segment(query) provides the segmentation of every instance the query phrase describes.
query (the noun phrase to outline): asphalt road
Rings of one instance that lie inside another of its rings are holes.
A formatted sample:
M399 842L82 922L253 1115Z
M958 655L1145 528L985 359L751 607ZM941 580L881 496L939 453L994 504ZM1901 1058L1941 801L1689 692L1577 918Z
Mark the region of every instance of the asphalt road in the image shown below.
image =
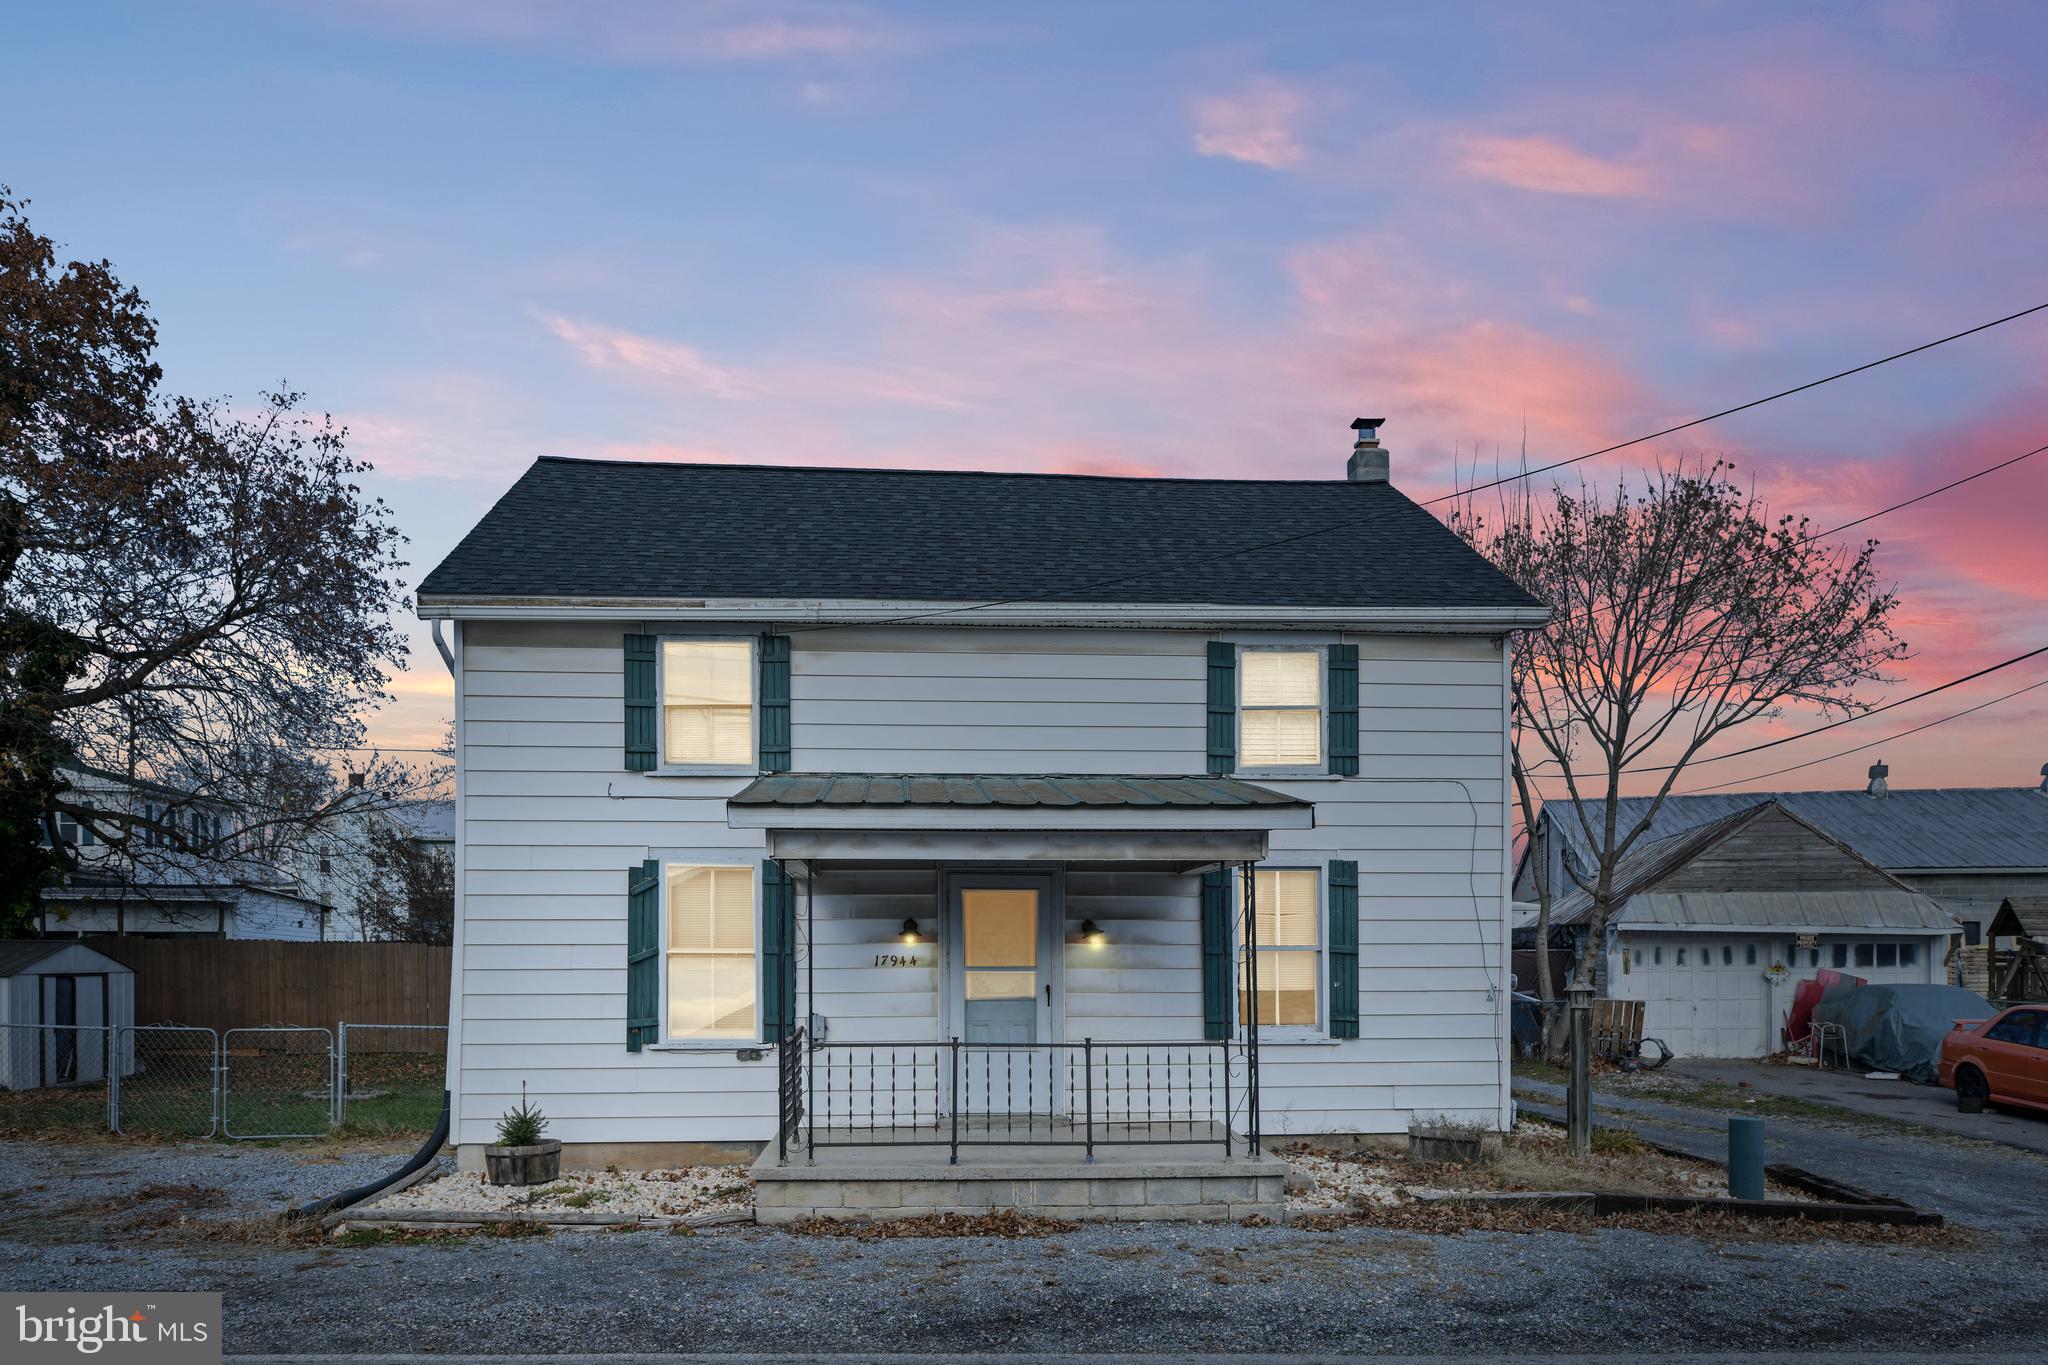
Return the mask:
M1915 1124L1957 1136L2002 1143L2048 1156L2048 1112L1990 1109L1976 1115L1959 1113L1952 1090L1900 1080L1873 1079L1859 1071L1839 1071L1747 1061L1679 1058L1657 1074L1740 1088L1745 1085L1758 1093L1824 1104L1860 1115Z
M1773 1121L1770 1155L1935 1208L1980 1230L1978 1244L1728 1242L1610 1228L1585 1233L1432 1235L1360 1228L1333 1232L1209 1225L1094 1225L1049 1238L848 1240L743 1228L679 1237L651 1231L347 1248L212 1240L205 1221L235 1213L234 1205L194 1213L197 1222L131 1229L107 1193L167 1182L254 1192L244 1212L320 1185L359 1179L358 1161L312 1168L288 1149L0 1146L0 1283L14 1289L219 1289L225 1294L229 1353L446 1355L789 1352L797 1357L964 1353L1148 1353L1175 1358L1250 1353L1488 1358L1527 1353L1589 1354L1831 1352L1862 1360L1887 1352L2034 1354L2048 1337L2048 1282L2037 1272L2048 1246L2048 1162L2005 1147ZM1630 1123L1710 1140L1726 1116L1660 1105L1628 1111Z

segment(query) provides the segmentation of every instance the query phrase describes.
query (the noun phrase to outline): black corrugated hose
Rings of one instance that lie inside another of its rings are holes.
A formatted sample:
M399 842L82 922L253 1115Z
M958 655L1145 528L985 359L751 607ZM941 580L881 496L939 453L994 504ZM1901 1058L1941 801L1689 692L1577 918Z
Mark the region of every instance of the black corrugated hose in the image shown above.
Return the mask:
M282 1215L286 1220L316 1217L357 1204L379 1193L416 1172L433 1160L447 1140L450 1127L450 1092L444 1089L440 1115L434 1131L406 1164L388 1176L294 1208L287 1208Z

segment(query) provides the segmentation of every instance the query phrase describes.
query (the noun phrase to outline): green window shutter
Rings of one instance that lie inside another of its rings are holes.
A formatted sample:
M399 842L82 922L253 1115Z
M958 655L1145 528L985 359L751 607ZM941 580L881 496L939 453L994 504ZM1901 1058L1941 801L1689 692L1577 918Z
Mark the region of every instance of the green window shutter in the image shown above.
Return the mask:
M653 771L657 768L658 701L657 697L656 636L629 634L624 637L624 768L628 771Z
M791 768L791 641L787 635L762 635L759 651L759 767L764 772L785 772Z
M1336 1038L1356 1038L1360 1036L1359 985L1359 943L1358 874L1356 861L1334 860L1328 864L1328 951L1330 986L1329 1011L1329 1034Z
M660 936L660 862L649 860L627 870L627 1022L626 1045L629 1052L639 1052L644 1044L660 1040L659 976Z
M1230 913L1231 900L1228 873L1222 869L1203 874L1201 889L1201 928L1204 1037L1210 1040L1228 1039L1231 1035L1232 955Z
M1207 771L1213 774L1228 774L1235 770L1237 753L1237 647L1230 642L1212 641L1207 645L1208 716L1207 739Z
M1358 652L1356 644L1336 643L1329 647L1327 669L1329 771L1335 775L1354 776L1359 773Z
M795 883L777 861L763 861L760 935L762 998L761 1014L764 1037L769 1041L779 1041L793 1033L795 1018L795 955L793 950Z

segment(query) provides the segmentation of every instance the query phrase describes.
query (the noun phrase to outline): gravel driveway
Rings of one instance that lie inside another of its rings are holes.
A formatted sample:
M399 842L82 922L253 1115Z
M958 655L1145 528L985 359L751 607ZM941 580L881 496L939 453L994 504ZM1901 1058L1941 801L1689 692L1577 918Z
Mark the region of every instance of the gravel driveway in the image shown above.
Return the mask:
M1500 1351L2029 1349L2048 1336L2048 1283L2032 1271L2048 1248L2048 1164L2011 1149L1959 1143L1928 1151L1896 1136L1798 1130L1774 1124L1775 1156L1929 1204L1983 1229L1980 1249L1818 1242L1721 1244L1638 1231L1442 1236L1355 1228L1329 1232L1222 1225L1096 1225L1046 1238L851 1240L742 1228L675 1236L651 1231L356 1247L213 1239L213 1224L339 1187L394 1164L391 1155L368 1153L312 1162L289 1148L0 1145L0 1282L17 1289L220 1288L226 1295L229 1352L1021 1351L1458 1353ZM226 1189L224 1201L123 1231L105 1196L151 1185ZM1725 1116L1675 1111L1644 1123L1715 1125Z

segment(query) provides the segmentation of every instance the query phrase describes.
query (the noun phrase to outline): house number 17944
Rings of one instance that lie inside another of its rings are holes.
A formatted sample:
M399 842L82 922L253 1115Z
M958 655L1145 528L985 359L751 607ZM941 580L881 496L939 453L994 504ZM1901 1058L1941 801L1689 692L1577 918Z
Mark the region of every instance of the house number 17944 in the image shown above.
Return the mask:
M874 960L874 967L914 967L920 965L918 960L914 955L891 953L876 954Z

